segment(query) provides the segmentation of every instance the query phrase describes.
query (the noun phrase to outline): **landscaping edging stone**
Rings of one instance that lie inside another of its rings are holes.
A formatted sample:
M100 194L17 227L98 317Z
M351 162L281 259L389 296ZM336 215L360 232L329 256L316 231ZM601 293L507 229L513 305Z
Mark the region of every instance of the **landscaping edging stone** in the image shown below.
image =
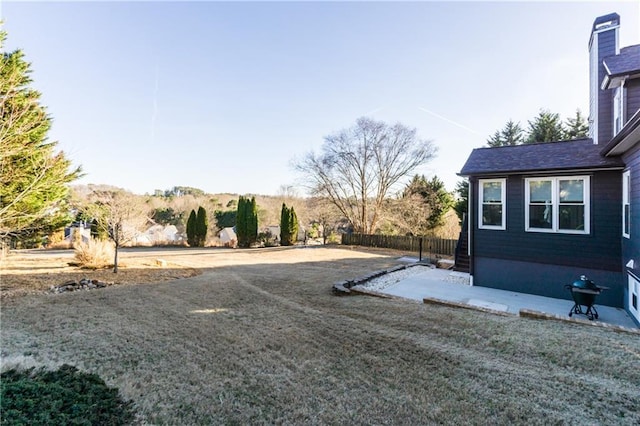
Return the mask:
M113 282L105 282L97 280L93 280L88 278L84 278L78 281L73 280L65 282L66 283L56 286L51 286L48 292L56 294L73 291L86 290L90 290L102 288L113 285Z
M546 313L538 311L526 309L520 309L519 314L520 317L547 320L553 320L599 327L609 329L613 331L630 333L640 335L640 329L634 329L622 326L578 318L571 318L555 314Z
M335 295L347 295L354 293L365 294L380 297L391 298L391 296L382 294L383 293L360 289L352 289L352 287L366 283L368 281L386 274L399 271L416 266L432 266L424 263L414 263L416 264L403 265L399 265L383 270L375 271L369 274L350 280L339 281L333 285L332 290Z

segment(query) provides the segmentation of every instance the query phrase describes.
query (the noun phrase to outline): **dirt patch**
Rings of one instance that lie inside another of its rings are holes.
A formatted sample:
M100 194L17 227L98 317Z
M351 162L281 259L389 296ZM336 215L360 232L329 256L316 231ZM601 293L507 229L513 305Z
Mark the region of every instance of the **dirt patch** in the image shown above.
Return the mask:
M151 259L144 257L127 256L120 265L118 273L113 273L113 269L90 270L68 265L74 258L67 252L57 256L55 252L46 252L36 253L29 251L12 253L2 260L0 267L0 299L8 298L46 292L53 286L57 286L70 281L78 281L84 278L106 282L111 282L115 285L130 284L149 284L196 276L202 273L200 269L168 262Z

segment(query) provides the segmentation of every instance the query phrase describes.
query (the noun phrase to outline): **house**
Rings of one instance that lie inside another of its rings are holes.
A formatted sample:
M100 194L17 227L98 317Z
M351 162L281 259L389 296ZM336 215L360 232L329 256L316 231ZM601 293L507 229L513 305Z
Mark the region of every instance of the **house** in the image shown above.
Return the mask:
M91 238L91 229L90 224L83 222L74 222L68 227L64 228L64 238L66 242L70 244L74 242L74 239L79 238L82 243L88 243ZM79 237L75 236L79 234Z
M589 137L584 139L525 145L474 149L458 175L469 178L469 195L467 249L471 284L559 298L571 298L564 286L585 275L598 284L609 288L598 297L599 304L625 308L640 326L638 303L640 289L640 45L618 48L619 15L614 13L595 19L589 42L590 68L590 94Z
M237 236L234 227L225 227L219 232L218 236L222 244L226 247L237 247Z

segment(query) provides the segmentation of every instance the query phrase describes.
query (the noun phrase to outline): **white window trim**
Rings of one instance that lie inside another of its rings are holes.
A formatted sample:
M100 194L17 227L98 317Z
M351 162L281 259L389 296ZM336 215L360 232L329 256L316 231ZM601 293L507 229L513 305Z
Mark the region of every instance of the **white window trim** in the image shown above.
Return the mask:
M616 136L625 125L626 124L625 115L626 114L625 107L625 80L623 79L619 86L615 89L614 93L613 102L613 136Z
M506 208L506 179L480 179L478 182L479 195L478 200L478 225L479 229L502 230L506 230L506 217L507 213ZM501 185L502 222L501 226L491 225L483 225L483 183L493 183L498 181Z
M626 238L630 238L631 223L628 223L629 233L625 233L625 223L626 219L625 214L625 206L629 204L629 209L631 208L630 203L630 170L626 170L628 171L623 172L623 180L622 185L623 189L622 200L622 236ZM629 213L629 222L631 217Z
M613 137L619 132L622 127L622 121L621 100L620 102L621 94L621 88L617 87L614 92L613 103Z
M525 232L576 234L584 235L585 234L590 234L590 176L548 176L544 177L525 178ZM559 229L559 199L558 180L584 180L583 193L585 230L573 230ZM552 205L553 207L552 228L533 228L529 226L530 220L530 187L529 182L534 181L552 181Z

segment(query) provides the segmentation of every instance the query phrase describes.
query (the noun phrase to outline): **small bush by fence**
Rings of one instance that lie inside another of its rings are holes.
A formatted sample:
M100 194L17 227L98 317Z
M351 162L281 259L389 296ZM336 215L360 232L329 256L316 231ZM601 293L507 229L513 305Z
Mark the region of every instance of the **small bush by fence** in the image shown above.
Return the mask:
M401 236L358 234L342 234L342 245L357 245L369 247L375 247L395 249L416 252L420 251L420 240L422 240L422 252L450 256L454 256L457 240L414 236Z

